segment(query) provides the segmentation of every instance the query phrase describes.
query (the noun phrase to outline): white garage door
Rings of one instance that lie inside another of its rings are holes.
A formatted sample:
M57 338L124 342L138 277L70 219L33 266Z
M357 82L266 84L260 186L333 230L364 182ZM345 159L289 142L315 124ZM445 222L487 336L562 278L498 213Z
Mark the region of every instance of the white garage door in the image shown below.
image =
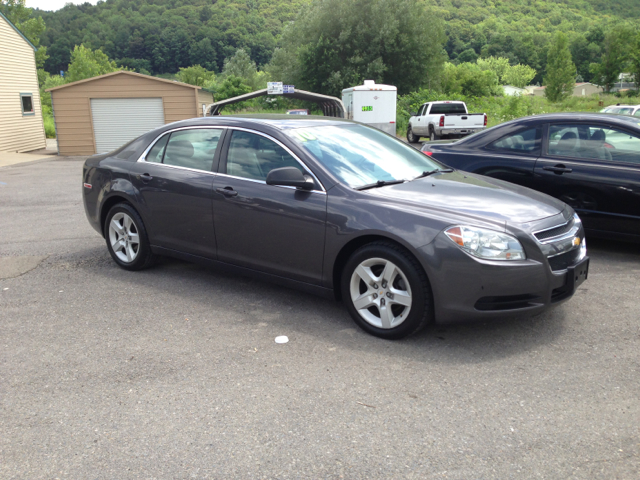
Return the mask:
M109 98L107 99L91 99L92 119L97 153L109 152L118 148L129 141L157 127L164 125L164 115L162 98Z

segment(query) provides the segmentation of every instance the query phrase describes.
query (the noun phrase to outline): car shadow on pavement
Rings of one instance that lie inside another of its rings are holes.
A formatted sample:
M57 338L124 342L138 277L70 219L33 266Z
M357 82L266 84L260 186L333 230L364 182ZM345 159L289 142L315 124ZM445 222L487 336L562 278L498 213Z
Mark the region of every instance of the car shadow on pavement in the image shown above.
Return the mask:
M117 288L133 285L142 297L145 291L168 302L179 302L196 315L207 315L219 329L228 321L235 328L246 328L247 332L268 324L271 331L277 331L292 338L304 338L306 342L325 345L329 344L352 353L373 351L401 361L456 364L481 363L515 355L557 342L563 331L567 309L566 304L534 317L451 325L431 325L417 334L401 341L389 341L376 338L362 331L354 324L342 303L337 302L247 277L220 272L207 267L169 258L160 258L154 267L140 272L129 272L116 267L105 250L93 248L75 254L77 267L86 270L87 275L103 277L98 283Z

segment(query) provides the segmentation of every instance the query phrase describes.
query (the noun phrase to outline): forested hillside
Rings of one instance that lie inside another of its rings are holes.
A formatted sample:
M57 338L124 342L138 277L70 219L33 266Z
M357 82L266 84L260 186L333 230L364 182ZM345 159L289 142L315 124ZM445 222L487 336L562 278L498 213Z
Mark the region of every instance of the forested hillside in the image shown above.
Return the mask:
M176 73L179 67L200 64L210 70L221 71L225 58L232 56L238 48L246 49L259 66L269 61L275 47L277 37L286 23L293 20L306 0L108 0L95 6L85 4L77 6L70 4L55 12L35 10L32 16L44 18L47 28L42 37L42 44L48 47L49 59L44 66L51 74L66 69L74 46L84 44L92 48L100 48L111 58L133 69L155 73Z
M82 43L92 48L101 48L109 57L130 68L156 74L177 72L178 68L198 63L210 70L221 71L224 60L243 47L259 67L270 60L284 26L295 18L303 5L311 0L107 0L99 5L69 5L56 12L34 11L33 16L42 16L47 26L40 43L48 47L49 58L44 67L51 73L66 69L73 46ZM424 0L443 18L446 37L445 50L453 63L473 62L479 57L497 56L508 58L512 64L527 64L538 72L533 81L541 84L546 65L546 54L552 33L560 29L568 35L574 61L581 79L590 80L589 64L599 61L603 50L604 34L612 25L623 21L637 23L640 16L640 0Z

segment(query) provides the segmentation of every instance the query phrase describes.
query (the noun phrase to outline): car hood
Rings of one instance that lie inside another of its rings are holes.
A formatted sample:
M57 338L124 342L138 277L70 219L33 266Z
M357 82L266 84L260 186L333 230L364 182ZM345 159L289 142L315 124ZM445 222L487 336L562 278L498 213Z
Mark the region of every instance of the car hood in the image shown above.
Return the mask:
M564 210L566 204L554 198L527 188L492 178L460 171L441 173L404 183L368 190L368 192L381 197L397 199L426 207L436 208L512 224L516 223L521 224L539 220L559 214Z

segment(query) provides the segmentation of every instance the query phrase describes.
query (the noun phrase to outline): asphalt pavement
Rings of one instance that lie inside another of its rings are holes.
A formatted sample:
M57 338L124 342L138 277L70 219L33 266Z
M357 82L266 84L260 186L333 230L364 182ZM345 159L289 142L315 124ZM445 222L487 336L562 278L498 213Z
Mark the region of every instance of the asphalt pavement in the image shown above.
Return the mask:
M87 224L81 198L81 158L52 158L41 162L0 168L0 478L5 479L341 479L640 479L640 246L589 239L590 275L571 301L537 317L457 326L434 326L404 341L383 341L358 330L341 304L277 286L170 259L161 260L153 269L134 273L119 269L109 256L103 239ZM286 334L290 342L277 345L274 338Z

